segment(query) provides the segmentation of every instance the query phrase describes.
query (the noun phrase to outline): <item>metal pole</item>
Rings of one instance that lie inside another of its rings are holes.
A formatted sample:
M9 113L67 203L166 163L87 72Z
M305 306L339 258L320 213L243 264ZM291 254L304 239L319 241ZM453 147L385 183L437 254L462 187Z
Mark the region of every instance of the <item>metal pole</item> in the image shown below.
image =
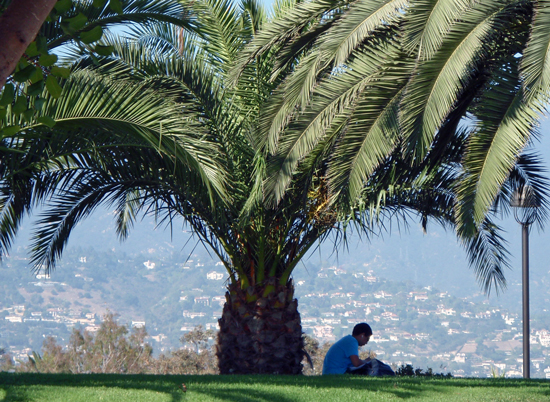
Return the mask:
M529 306L529 223L522 223L522 279L523 301L523 378L528 379L530 378L530 339Z

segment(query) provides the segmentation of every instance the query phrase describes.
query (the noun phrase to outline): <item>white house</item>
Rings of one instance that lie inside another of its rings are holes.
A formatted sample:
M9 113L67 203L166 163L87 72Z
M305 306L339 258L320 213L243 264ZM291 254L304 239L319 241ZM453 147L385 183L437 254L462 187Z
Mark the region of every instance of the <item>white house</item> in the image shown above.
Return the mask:
M217 303L221 306L223 306L224 305L226 300L225 296L218 296L220 295L212 297L212 303Z
M314 337L319 338L332 338L333 336L333 327L328 325L325 325L321 326L315 326L313 327L313 331Z
M550 332L546 330L542 330L538 332L538 333L540 344L545 347L550 347Z
M155 263L148 260L149 261L144 262L143 264L146 268L150 270L154 269L156 265Z
M207 279L210 280L222 280L224 276L224 274L216 271L211 271L207 273Z
M194 298L194 303L197 304L202 304L208 306L210 305L210 298L207 296L200 296Z

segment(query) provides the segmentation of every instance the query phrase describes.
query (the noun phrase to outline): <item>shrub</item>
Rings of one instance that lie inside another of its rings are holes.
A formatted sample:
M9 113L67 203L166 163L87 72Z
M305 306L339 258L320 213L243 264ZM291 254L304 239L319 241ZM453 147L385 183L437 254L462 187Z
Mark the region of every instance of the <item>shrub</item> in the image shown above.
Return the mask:
M443 374L445 373L434 373L432 369L433 368L429 368L425 371L419 368L415 369L414 370L413 366L408 364L409 365L401 365L396 371L396 375L403 377L423 377L446 378L451 378L453 377L451 373Z

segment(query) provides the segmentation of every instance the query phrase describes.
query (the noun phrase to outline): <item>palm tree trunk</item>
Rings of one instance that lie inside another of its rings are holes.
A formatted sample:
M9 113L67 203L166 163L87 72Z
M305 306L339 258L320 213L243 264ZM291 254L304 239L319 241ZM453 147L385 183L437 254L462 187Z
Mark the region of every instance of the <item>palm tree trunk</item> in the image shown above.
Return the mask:
M218 337L217 355L221 374L301 374L304 354L301 322L298 310L298 303L294 296L294 286L290 280L286 285L271 284L276 288L264 297L265 286L257 286L242 290L239 283L229 284L222 316L219 320L220 329Z

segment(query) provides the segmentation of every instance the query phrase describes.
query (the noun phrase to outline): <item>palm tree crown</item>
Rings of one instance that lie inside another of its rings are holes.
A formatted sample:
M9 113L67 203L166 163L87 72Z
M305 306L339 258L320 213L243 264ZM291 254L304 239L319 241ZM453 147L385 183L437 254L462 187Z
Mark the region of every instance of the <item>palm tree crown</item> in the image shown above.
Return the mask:
M326 177L332 203L363 203L365 186L372 174L398 158L418 174L423 166L440 166L447 163L449 149L460 149L460 155L453 160L446 191L451 200L448 218L467 247L470 258L486 290L505 283L501 268L506 265L504 247L491 217L497 206L507 211L507 201L515 188L531 185L541 199L545 199L548 189L537 156L521 153L536 135L538 119L545 112L550 88L544 80L548 47L548 2L515 1L511 0L465 2L454 0L376 0L304 2L268 25L244 50L232 75L236 80L243 66L276 46L280 48L271 79L287 74L263 110L260 125L273 161L266 183L277 201L284 196L294 174L304 169L309 155L327 154ZM547 215L547 206L545 200L537 218L540 225Z

